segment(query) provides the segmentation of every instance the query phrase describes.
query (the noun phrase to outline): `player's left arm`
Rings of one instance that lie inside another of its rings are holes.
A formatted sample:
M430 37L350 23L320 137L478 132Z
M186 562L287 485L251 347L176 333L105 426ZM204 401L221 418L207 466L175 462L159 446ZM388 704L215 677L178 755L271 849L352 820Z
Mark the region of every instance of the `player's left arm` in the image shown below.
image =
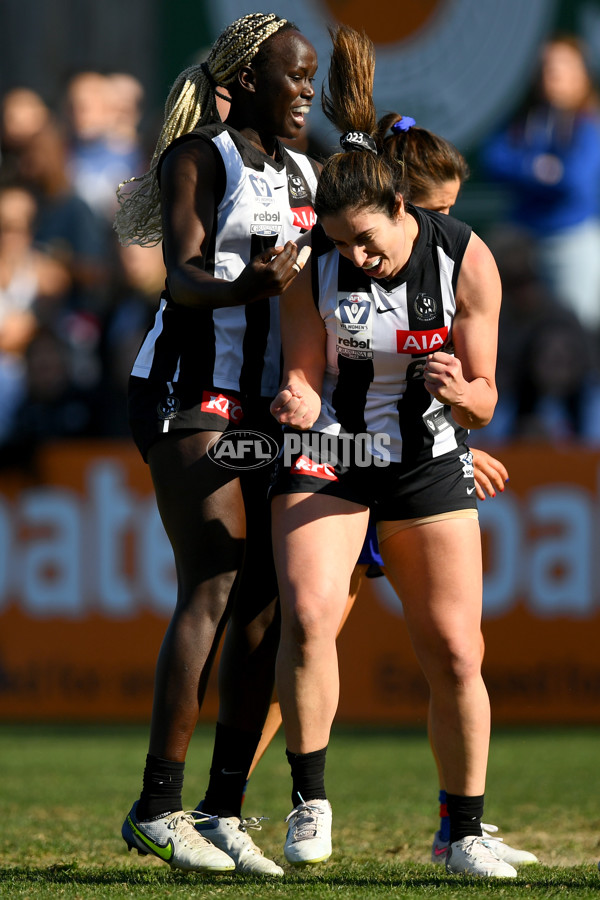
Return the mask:
M457 305L452 332L454 356L441 351L432 354L428 357L424 372L426 389L441 402L451 406L453 417L458 424L468 429L482 428L491 420L497 400L495 373L497 350L498 322L501 298L501 284L497 267L490 250L474 232L470 238L458 277L456 292Z

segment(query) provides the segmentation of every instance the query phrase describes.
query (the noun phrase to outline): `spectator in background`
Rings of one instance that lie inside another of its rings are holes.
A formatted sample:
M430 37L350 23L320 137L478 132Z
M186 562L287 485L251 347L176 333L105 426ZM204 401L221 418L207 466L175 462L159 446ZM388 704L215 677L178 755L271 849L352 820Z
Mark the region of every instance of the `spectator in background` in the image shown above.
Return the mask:
M6 93L2 101L0 125L2 183L6 183L13 180L17 173L19 152L50 121L50 111L40 96L31 89L24 87L16 87Z
M70 279L65 267L35 247L33 241L33 230L37 210L35 198L26 188L15 185L0 187L0 440L4 436L10 423L11 416L24 388L24 353L40 322L51 322L67 295L70 287Z
M514 198L513 223L526 229L535 238L538 275L547 283L558 301L575 313L586 328L598 333L600 323L600 107L581 43L573 36L559 36L546 43L541 52L540 67L533 95L520 115L503 131L491 138L483 149L482 161L489 175L509 186Z
M600 380L593 368L590 337L574 314L560 310L547 313L544 319L532 323L515 361L515 377L513 389L501 395L498 406L498 421L491 431L495 439L539 440L555 443L578 441L593 445L600 446Z
M37 450L44 442L55 439L99 436L97 396L95 392L81 387L72 376L72 351L68 344L50 328L40 327L27 345L25 356L26 369L24 394L13 415L10 432L0 446L0 465L28 467L35 464Z
M72 189L66 166L67 149L64 139L56 123L52 120L23 147L19 155L18 172L35 194L39 206L34 239L39 245L67 268L72 281L72 288L61 314L61 333L71 344L78 360L78 379L88 387L100 377L97 355L102 322L107 302L108 274L110 267L110 248L104 226L85 203Z
M86 71L73 76L67 86L66 98L67 120L70 140L68 169L74 190L110 229L117 207L116 189L118 185L143 168L146 162L140 144L138 133L143 95L142 85L136 78L125 73L114 73L108 76L95 71Z

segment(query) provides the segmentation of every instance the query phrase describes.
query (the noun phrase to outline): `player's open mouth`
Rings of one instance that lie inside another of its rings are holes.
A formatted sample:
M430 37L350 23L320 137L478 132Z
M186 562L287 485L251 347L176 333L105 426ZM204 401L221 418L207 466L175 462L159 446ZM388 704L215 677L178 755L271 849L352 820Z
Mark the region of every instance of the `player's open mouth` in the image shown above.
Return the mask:
M382 261L382 257L379 257L374 260L363 264L362 268L366 270L371 270L376 268L380 265Z
M303 125L305 121L305 116L310 112L311 106L310 104L306 104L292 108L291 112L293 117L298 123Z

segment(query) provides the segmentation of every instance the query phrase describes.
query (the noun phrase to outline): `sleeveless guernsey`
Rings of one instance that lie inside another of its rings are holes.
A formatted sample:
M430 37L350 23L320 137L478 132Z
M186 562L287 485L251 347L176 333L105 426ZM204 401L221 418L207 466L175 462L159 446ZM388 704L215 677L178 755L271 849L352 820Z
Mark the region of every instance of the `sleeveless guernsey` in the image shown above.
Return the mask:
M377 281L340 254L327 239L319 224L313 231L313 293L327 331L327 364L324 382L322 414L312 429L334 434L342 429L351 434L389 434L389 459L413 465L455 450L464 443L467 432L452 419L450 408L432 397L425 388L422 372L427 355L437 350L452 353L452 324L456 309L455 291L461 264L471 231L469 226L449 216L406 205L419 224L419 234L407 265L394 279ZM378 455L376 441L372 452Z
M153 325L147 333L134 364L132 375L189 391L211 385L219 389L239 392L242 398L273 397L279 388L281 359L279 319L279 298L275 296L243 306L207 310L184 307L173 302L166 285ZM218 278L234 280L258 252L294 239L314 225L315 216L312 204L318 176L317 167L309 158L280 144L276 161L263 154L236 131L220 122L197 129L174 142L165 153L181 142L196 139L206 141L216 154L221 174L220 193L210 245L205 250L204 269Z

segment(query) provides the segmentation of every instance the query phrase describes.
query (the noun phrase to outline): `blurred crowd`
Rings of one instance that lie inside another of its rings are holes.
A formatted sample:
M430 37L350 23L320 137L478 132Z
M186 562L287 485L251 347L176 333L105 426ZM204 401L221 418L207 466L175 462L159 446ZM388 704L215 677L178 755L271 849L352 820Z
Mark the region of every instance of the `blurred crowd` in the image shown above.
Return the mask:
M0 219L0 465L28 465L42 440L66 437L120 437L128 434L126 415L126 384L133 357L153 316L165 277L161 248L120 247L113 226L118 184L147 170L149 151L141 129L144 93L141 83L127 73L78 72L68 81L60 109L50 109L39 94L26 87L13 88L3 96L1 107Z
M0 224L0 466L29 465L40 443L55 437L127 437L126 384L133 357L154 315L164 276L161 248L121 247L112 228L118 184L147 170L155 135L143 136L144 90L139 81L127 73L84 71L69 78L59 109L51 109L38 93L24 86L11 89L1 97ZM483 236L496 256L503 282L498 369L499 402L493 422L478 436L478 446L516 440L576 440L600 446L600 104L581 43L569 35L550 40L541 50L539 72L517 116L484 143L479 157L482 178L502 184L513 201L509 220L494 223Z

